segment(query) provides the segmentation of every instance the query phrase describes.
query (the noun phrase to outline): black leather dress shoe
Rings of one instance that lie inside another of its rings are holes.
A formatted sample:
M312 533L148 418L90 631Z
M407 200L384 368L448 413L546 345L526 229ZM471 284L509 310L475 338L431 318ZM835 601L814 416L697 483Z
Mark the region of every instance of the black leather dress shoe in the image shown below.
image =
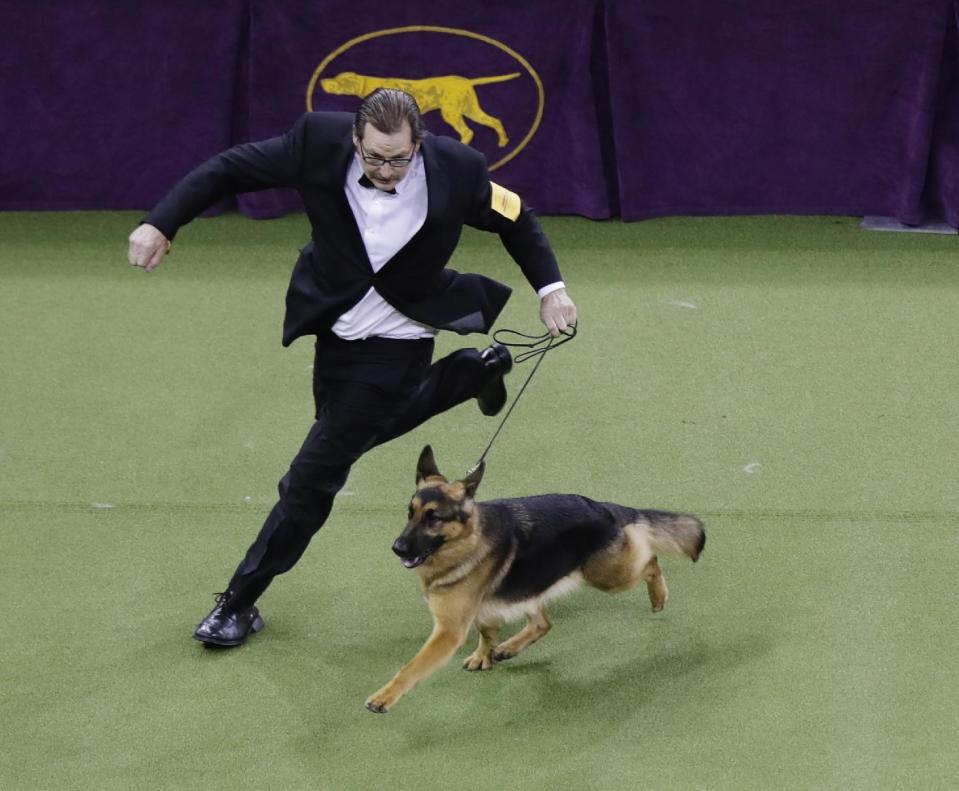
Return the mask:
M231 606L232 593L228 592L216 594L217 604L197 628L193 636L197 640L211 646L231 647L243 644L251 632L256 633L263 629L264 623L257 608L252 605L243 609L236 609Z
M487 416L493 416L499 413L507 401L507 393L503 377L512 370L512 358L507 348L501 344L495 342L482 352L487 378L487 382L477 396L477 402L482 413Z

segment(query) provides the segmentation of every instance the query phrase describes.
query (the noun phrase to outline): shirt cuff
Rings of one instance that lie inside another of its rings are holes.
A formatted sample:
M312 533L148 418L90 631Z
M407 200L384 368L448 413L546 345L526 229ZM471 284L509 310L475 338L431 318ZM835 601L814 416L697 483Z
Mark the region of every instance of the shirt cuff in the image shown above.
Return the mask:
M565 289L565 283L562 281L558 281L543 287L537 290L537 296L541 299L551 293L560 289Z

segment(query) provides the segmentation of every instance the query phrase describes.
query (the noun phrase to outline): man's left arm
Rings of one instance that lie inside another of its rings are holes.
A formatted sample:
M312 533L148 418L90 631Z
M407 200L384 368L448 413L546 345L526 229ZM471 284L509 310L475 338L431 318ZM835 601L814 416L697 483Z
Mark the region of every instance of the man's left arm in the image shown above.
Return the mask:
M520 267L525 276L540 298L540 318L552 336L556 337L578 320L576 306L568 295L553 251L534 212L518 195L491 181L484 173L475 190L471 216L466 223L479 229L497 233L510 255Z

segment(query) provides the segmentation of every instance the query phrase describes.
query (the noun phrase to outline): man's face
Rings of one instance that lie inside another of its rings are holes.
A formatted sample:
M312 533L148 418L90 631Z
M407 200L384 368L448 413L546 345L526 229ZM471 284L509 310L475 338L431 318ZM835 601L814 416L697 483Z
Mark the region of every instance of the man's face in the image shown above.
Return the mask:
M409 169L408 161L419 148L418 142L414 147L410 126L405 121L400 131L390 134L383 133L367 122L364 126L362 139L356 137L354 131L353 140L354 146L359 154L361 165L365 174L377 189L384 191L390 191L405 177ZM392 163L382 160L401 160Z

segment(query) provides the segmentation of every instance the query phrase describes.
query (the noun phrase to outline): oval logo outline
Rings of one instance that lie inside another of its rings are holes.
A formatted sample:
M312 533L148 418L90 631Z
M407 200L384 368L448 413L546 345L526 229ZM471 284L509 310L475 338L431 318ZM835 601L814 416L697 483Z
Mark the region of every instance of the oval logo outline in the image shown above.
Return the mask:
M529 130L513 150L489 166L489 172L494 171L514 158L529 142L537 131L542 119L545 102L545 94L542 81L532 65L521 55L503 43L485 35L462 29L439 26L405 26L374 31L354 38L341 45L323 59L314 71L308 84L306 95L306 105L309 112L313 112L313 95L320 78L327 66L338 57L354 47L367 41L382 37L407 33L428 32L456 35L474 39L493 46L506 53L523 67L533 80L537 91L537 110Z

